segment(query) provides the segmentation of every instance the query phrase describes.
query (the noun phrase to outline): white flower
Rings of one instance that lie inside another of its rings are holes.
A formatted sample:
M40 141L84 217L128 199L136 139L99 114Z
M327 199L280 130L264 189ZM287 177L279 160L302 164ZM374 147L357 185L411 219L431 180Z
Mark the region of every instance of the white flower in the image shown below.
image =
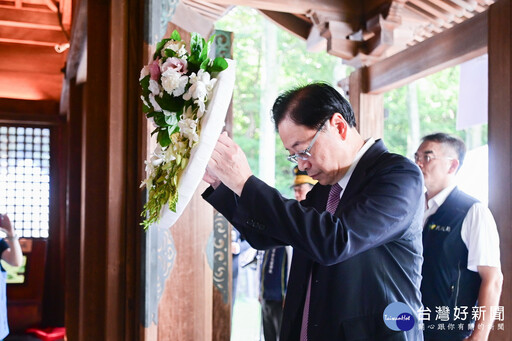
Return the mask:
M161 112L162 110L162 109L156 101L153 94L151 92L148 97L152 106L155 111Z
M169 161L171 161L176 160L178 156L182 157L181 156L186 154L187 150L187 146L185 142L181 140L182 138L180 133L176 132L170 136L171 142L169 146L165 151L165 159Z
M197 104L199 108L198 109L198 118L202 117L204 113L205 109L205 102L202 101L198 99L197 99L193 102Z
M140 81L145 77L148 75L149 75L149 66L147 65L145 66L141 69L139 81Z
M191 74L190 79L190 83L192 84L185 95L182 97L186 100L189 100L191 98L197 99L201 102L206 102L211 93L216 82L216 79L211 79L210 74L202 69L198 71L197 75L194 73Z
M182 46L181 46L179 50L177 52L178 57L186 60L188 58L187 53L188 53L185 47L185 45L184 45Z
M185 42L181 41L179 41L169 40L164 46L161 51L161 53L162 57L166 57L165 52L166 49L170 49L176 53L179 58L183 57L187 52L185 46Z
M172 69L167 69L161 76L162 81L162 85L166 92L172 95L177 97L182 95L185 91L185 87L188 81L188 77Z
M186 60L175 57L167 58L165 62L161 64L160 68L162 73L168 70L168 69L172 69L182 74L187 73L187 68L188 64Z
M194 119L195 111L193 107L194 106L189 106L187 107L186 107L182 115L182 118L185 119Z
M150 107L150 104L148 103L143 95L140 96L140 97L143 102L144 105L148 107Z
M195 120L186 118L178 122L178 125L180 129L180 131L189 141L189 147L192 147L194 143L198 141L199 137L197 133L197 123Z
M148 89L150 90L153 95L159 95L161 91L160 85L159 85L157 81L150 79L149 81L149 85Z

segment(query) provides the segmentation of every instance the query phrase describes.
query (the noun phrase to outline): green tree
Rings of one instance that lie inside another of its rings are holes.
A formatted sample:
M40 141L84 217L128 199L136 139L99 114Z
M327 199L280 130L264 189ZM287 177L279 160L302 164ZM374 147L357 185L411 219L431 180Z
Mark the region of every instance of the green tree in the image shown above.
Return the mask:
M487 143L487 126L462 130L456 130L456 117L458 102L460 67L455 66L426 77L415 82L419 117L420 137L435 132L445 132L457 135L463 139L470 148ZM410 117L409 109L407 104L408 92L412 87L405 86L388 92L384 96L385 115L384 130L384 139L388 148L394 152L411 157L406 151L415 151L420 141L416 138L411 138L409 121Z

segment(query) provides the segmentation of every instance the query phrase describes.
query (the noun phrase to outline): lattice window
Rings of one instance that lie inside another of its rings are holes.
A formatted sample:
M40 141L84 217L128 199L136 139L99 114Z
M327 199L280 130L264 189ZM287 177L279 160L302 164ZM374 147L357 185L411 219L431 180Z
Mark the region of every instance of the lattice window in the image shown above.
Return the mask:
M18 235L22 237L33 238L47 238L49 233L49 203L50 159L50 128L11 126L0 126L0 213L7 213L15 227Z

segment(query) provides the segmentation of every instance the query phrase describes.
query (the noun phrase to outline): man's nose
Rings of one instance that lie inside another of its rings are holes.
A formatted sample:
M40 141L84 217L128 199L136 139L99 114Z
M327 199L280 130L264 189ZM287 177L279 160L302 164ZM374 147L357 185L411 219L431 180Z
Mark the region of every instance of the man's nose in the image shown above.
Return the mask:
M308 160L306 160L298 159L298 167L300 171L306 171L310 168L311 164Z

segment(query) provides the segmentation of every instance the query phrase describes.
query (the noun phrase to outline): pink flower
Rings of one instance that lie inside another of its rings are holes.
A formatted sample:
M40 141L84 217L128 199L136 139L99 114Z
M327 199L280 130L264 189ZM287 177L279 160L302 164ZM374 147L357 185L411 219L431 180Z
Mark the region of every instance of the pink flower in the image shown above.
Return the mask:
M160 73L159 60L157 59L150 64L149 63L149 68L150 78L153 80L158 80L160 76L161 72Z
M187 62L186 60L175 57L171 57L166 60L162 65L161 69L162 73L163 73L169 69L171 69L182 74L186 73L187 71Z

